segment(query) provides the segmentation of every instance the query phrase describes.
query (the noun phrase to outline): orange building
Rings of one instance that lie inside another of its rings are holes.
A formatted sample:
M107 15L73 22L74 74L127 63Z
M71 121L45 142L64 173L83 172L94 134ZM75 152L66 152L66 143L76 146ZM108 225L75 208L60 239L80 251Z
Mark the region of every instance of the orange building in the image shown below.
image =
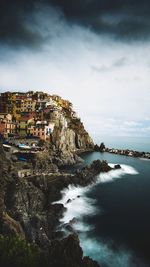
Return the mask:
M12 115L10 114L0 114L0 135L4 137L5 138L9 137L10 134L14 134L16 131L16 126L15 122L12 121Z
M54 129L55 124L53 123L49 123L46 121L37 121L36 126L32 127L34 128L33 131L33 135L40 138L41 140L45 140L45 141L50 139L50 135L51 135Z

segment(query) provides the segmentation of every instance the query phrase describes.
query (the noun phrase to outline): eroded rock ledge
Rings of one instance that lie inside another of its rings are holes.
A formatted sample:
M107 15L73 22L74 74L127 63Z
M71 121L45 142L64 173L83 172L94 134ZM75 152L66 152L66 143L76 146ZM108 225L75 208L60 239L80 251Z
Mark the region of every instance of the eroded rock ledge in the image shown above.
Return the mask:
M96 176L101 172L106 172L111 169L105 161L102 162L98 160L81 170L77 171L74 175L70 174L60 173L59 171L49 174L37 174L22 178L18 177L16 170L16 166L9 160L7 159L1 145L0 147L0 175L1 179L0 190L1 195L0 196L0 234L5 235L18 235L30 242L35 243L42 249L46 250L51 260L50 266L78 267L82 266L87 267L95 267L99 266L98 264L87 257L83 257L83 253L79 243L78 237L74 234L69 235L68 237L59 239L55 232L56 226L58 225L60 217L62 216L65 209L62 204L51 204L55 201L61 198L61 190L70 184L84 186L95 182Z

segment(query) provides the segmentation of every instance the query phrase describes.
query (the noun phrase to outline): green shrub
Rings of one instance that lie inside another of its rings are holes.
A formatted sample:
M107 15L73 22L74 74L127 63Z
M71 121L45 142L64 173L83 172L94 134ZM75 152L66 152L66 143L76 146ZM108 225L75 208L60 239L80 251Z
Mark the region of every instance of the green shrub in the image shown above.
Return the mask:
M40 250L36 245L27 243L27 241L18 237L12 237L4 236L0 235L0 266L5 267L39 267L44 266L44 267L48 266L48 259L47 255Z

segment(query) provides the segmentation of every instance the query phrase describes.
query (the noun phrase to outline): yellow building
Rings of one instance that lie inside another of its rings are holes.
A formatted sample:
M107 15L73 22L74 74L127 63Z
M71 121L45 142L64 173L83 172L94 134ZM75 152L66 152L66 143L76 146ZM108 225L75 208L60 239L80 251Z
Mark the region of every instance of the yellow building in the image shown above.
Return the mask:
M28 134L32 134L33 130L32 130L33 128L32 127L34 124L34 120L33 116L23 116L19 118L18 118L17 133L22 136L24 136Z
M31 99L31 98L23 100L22 99L21 106L21 112L34 112L35 110L36 105L36 101Z

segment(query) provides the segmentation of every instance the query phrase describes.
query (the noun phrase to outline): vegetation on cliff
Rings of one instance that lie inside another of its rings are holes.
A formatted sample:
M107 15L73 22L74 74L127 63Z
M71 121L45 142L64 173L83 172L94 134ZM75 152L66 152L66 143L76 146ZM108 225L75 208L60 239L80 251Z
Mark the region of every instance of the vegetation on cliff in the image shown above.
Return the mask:
M29 266L36 267L40 266L40 259L43 258L42 263L50 267L79 267L83 266L94 267L98 266L97 263L86 257L83 257L83 253L77 236L72 234L63 239L63 232L60 232L60 236L55 231L60 218L65 210L63 204L53 204L53 201L61 198L61 190L70 184L85 186L94 181L96 174L106 169L109 170L108 165L99 161L96 162L73 175L56 172L48 175L36 174L29 177L20 178L17 176L15 164L7 159L2 147L0 145L1 182L0 186L1 194L1 203L0 232L1 236L0 243L1 248L0 253L0 260L1 266L6 266L17 267L21 266L25 267Z
M29 244L25 239L23 239L18 236L6 236L0 235L0 266L7 267L21 267L19 266L26 267L40 267L43 263L45 267L48 266L48 262L46 265L46 256L37 246L33 244Z
M93 142L80 120L73 111L71 103L60 98L55 97L55 101L58 99L57 111L45 114L44 116L42 112L43 119L52 120L56 124L49 140L40 140L39 144L40 150L31 154L29 162L19 162L15 154L4 151L1 142L0 145L0 242L0 266L7 267L31 267L38 267L43 264L46 267L95 267L99 266L96 262L87 257L83 257L83 252L77 235L71 232L67 237L62 230L56 232L56 228L59 224L59 220L63 215L65 209L62 204L54 204L53 202L61 198L61 190L71 184L75 185L85 186L95 181L97 174L102 171L109 171L110 169L106 162L102 162L98 161L73 174L67 174L59 171L59 165L73 164L81 161L77 153L79 151L84 151L93 148ZM22 175L28 171L29 175Z

